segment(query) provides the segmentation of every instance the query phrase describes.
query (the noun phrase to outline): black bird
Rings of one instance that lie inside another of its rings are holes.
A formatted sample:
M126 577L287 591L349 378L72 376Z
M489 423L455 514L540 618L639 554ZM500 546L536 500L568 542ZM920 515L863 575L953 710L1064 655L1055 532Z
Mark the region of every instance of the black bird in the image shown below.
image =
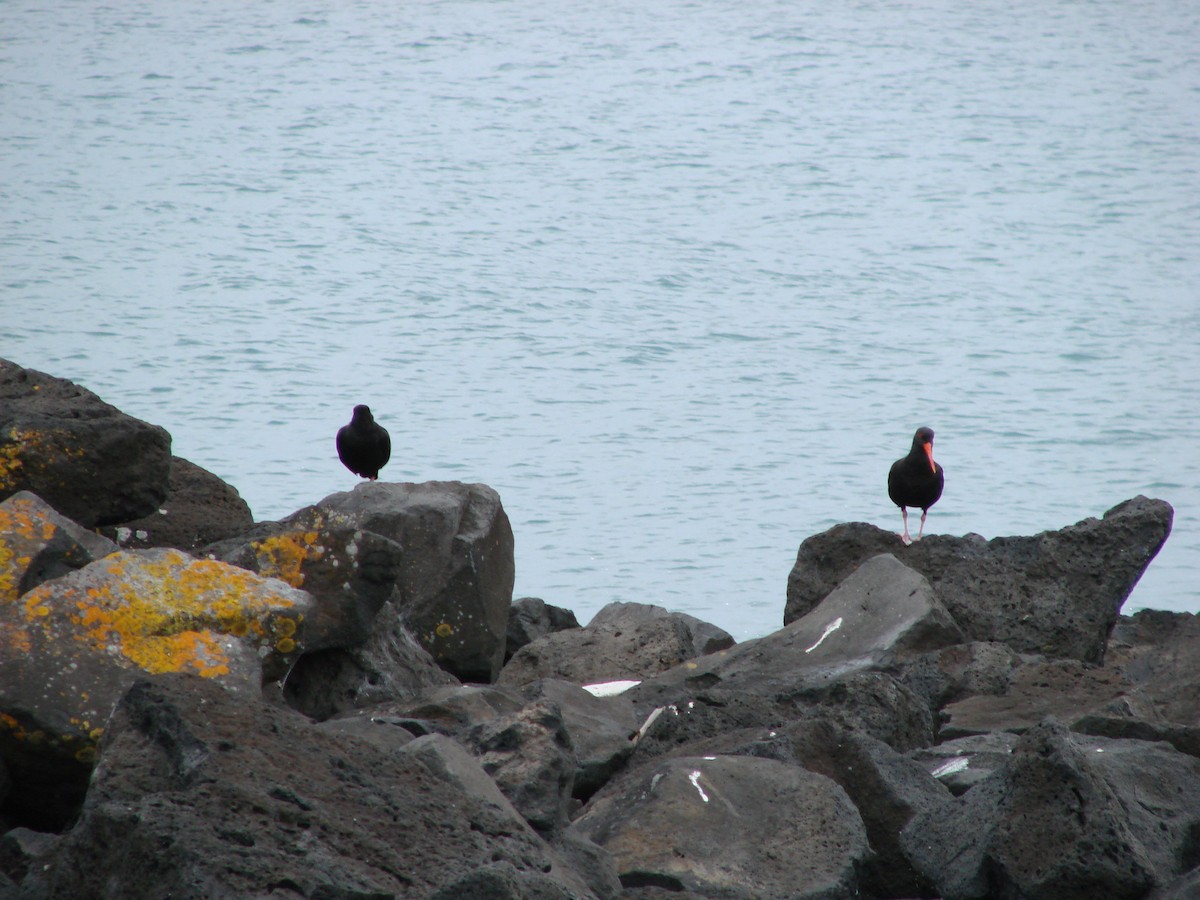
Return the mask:
M377 479L379 471L389 460L391 447L389 432L375 421L367 405L355 405L350 423L340 428L336 436L337 453L342 463L352 472L373 481Z
M907 507L919 507L922 511L917 540L921 538L928 510L941 496L944 485L944 470L933 458L934 431L927 427L921 427L916 431L909 454L891 465L888 478L888 493L891 500L901 509L904 525L903 540L906 545L911 544L907 521Z

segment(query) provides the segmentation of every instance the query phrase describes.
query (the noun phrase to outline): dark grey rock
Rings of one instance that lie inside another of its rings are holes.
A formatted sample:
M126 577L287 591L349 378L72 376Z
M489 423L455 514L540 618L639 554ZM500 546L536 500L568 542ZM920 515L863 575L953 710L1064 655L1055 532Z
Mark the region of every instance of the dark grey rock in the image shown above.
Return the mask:
M808 612L867 559L881 552L891 553L925 577L970 640L1004 642L1017 651L1098 663L1103 660L1106 640L1127 597L1170 533L1173 511L1168 503L1139 496L1112 508L1100 519L1087 519L1066 528L1029 537L1002 537L987 541L975 534L966 537L930 536L905 548L894 534L860 522L841 525L803 541L789 579L785 623L792 622Z
M601 608L588 624L589 628L606 628L618 631L629 630L642 623L665 619L676 619L684 625L688 633L693 656L702 656L732 647L736 642L727 631L689 614L670 610L653 604L614 601Z
M797 691L788 698L794 705L805 709L805 716L817 715L837 722L847 729L869 735L900 752L931 744L934 738L932 713L923 699L888 674L880 672L855 672L830 683Z
M117 549L116 545L61 515L35 494L23 490L0 502L0 602L11 602L41 584L83 567Z
M693 617L645 604L613 603L601 610L585 628L559 631L535 639L518 650L501 672L499 683L522 685L543 678L555 678L583 684L644 678L701 655L703 648L720 646L734 641L727 634Z
M533 702L514 713L493 718L474 726L462 735L462 740L478 757L483 768L513 805L542 836L553 837L567 825L577 761L569 733L557 704L543 700Z
M934 596L929 584L918 574L887 554L868 560L809 614L765 638L743 642L730 649L692 660L644 682L633 693L637 702L675 703L686 691L697 691L719 685L723 688L776 696L827 685L855 672L893 667L928 652L962 641L957 625Z
M363 482L349 492L331 494L315 506L325 514L353 524L354 528L386 537L404 549L397 581L405 616L412 633L440 665L463 681L494 682L502 664L515 570L511 527L496 491L485 485L454 482L405 483Z
M332 721L355 717L379 719L404 728L419 736L427 734L442 734L457 737L479 724L520 711L525 704L524 698L515 689L492 686L468 685L446 685L425 688L412 697L359 708L340 715Z
M971 642L938 649L903 666L900 682L925 698L931 709L937 710L950 703L977 695L1003 695L1009 691L1014 671L1021 665L1021 657L1006 645L992 642Z
M1196 833L1200 825L1200 761L1164 745L1073 736L1060 724L1049 719L1019 739L1008 765L972 788L950 806L916 816L901 835L902 846L915 867L931 879L946 898L1022 897L1067 900L1140 898L1156 887L1166 886L1196 864Z
M573 797L585 800L607 782L624 764L634 750L633 736L641 723L631 700L626 696L597 697L573 683L551 679L543 679L528 685L522 693L531 701L544 700L557 705L570 736L577 764L573 782Z
M197 556L206 545L247 533L253 527L253 516L248 506L236 489L211 472L183 458L172 456L171 461L167 496L159 508L145 516L101 529L104 535L126 549L145 549L153 547L173 547Z
M1200 656L1200 615L1153 610L1142 610L1129 617L1122 617L1110 643L1106 666L1122 673L1132 686L1128 699L1143 718L1189 726L1200 723L1200 672L1195 662Z
M548 604L539 598L527 597L515 600L510 607L508 625L506 634L505 663L522 647L534 640L547 634L580 627L575 614L570 610Z
M842 788L826 777L772 759L721 756L672 758L646 766L597 795L570 827L610 852L625 888L659 887L700 897L747 898L835 898L854 896L859 887L858 871L870 853L862 819Z
M949 704L943 708L940 735L944 740L995 731L1025 732L1049 715L1069 722L1089 712L1101 712L1120 704L1120 699L1130 688L1129 682L1118 671L1105 667L1089 666L1072 659L1030 662L1016 669L1007 692L1001 695L979 695Z
M375 616L369 636L360 646L332 648L303 655L294 665L284 685L284 695L288 704L311 718L322 720L353 710L414 698L427 688L460 684L458 680L439 666L408 630L399 604L389 601Z
M128 416L76 384L0 359L0 500L25 490L36 494L64 516L88 528L137 519L155 511L168 495L171 437L164 429Z
M1019 739L1016 734L1000 731L948 740L935 746L914 749L907 754L909 758L927 770L929 774L947 787L955 796L959 796L992 775L996 770L1005 767L1011 759L1012 752Z
M113 715L80 822L59 843L48 880L51 897L192 898L274 896L337 897L431 896L451 885L466 885L478 871L505 865L520 886L558 898L595 896L548 845L508 812L437 776L416 755L379 748L373 742L315 727L288 709L232 695L210 682L180 675L134 686Z
M243 535L206 546L202 554L303 589L316 599L316 614L323 632L329 636L328 646L339 649L358 648L373 634L376 617L384 604L396 598L396 586L406 553L394 540L360 528L352 518L311 505L278 522L261 523Z

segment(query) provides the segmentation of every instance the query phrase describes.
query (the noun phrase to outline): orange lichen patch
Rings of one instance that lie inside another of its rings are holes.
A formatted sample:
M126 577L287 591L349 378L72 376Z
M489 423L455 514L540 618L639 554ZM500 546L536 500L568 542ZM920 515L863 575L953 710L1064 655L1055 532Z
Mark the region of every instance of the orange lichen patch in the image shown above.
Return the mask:
M257 559L260 575L278 578L295 587L301 587L304 580L302 566L308 559L319 559L325 554L325 548L317 543L319 534L314 531L300 532L298 531L275 536L250 543Z
M33 647L31 634L27 629L13 626L8 623L1 623L0 628L0 653L14 656L32 653Z
M67 431L52 429L45 430L21 429L13 426L0 444L0 490L10 490L20 483L42 474L65 461L78 460L87 457L87 450L72 443L73 439Z
M37 587L22 598L25 625L42 628L48 639L61 641L64 627L76 641L97 652L106 653L153 674L189 670L206 678L230 674L230 637L264 648L277 650L279 638L293 635L302 616L296 608L297 598L286 587L239 568L211 560L194 560L176 549L144 553L120 551L74 575Z
M451 636L454 630L452 625L443 621L437 625L435 629L435 633L437 637L445 639Z
M17 473L24 465L21 456L22 443L19 443L18 430L14 428L10 432L10 439L14 442L0 445L0 490L9 490L17 484L18 477Z
M31 563L30 549L47 543L56 535L57 526L40 515L41 509L33 498L17 496L9 499L0 506L0 603L16 600L19 595L18 588L21 579Z

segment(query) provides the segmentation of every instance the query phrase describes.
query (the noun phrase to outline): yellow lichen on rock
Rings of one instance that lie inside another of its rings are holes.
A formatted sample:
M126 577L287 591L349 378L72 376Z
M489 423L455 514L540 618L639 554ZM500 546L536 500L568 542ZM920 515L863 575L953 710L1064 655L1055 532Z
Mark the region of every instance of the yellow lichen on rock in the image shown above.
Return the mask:
M68 637L90 649L154 674L187 670L208 678L229 674L232 641L247 641L260 648L286 653L296 649L294 635L301 615L289 588L245 570L212 560L195 560L178 550L159 550L140 553L124 551L115 553L79 573L35 588L22 598L24 626L43 629L48 641ZM288 641L288 651L281 648L282 638Z
M54 523L40 519L36 514L36 504L31 498L18 496L7 500L0 508L0 603L17 600L20 580L32 561L27 552L31 545L50 542L58 528Z
M43 474L63 460L79 460L87 457L87 449L69 443L72 439L66 431L21 429L14 426L10 429L6 440L0 446L0 491L9 492L20 483L38 474ZM39 473L34 473L30 464L30 459L40 459Z
M22 445L19 431L14 427L10 432L9 437L10 441L0 445L0 491L10 491L17 483L19 470L23 469L23 460L21 454Z
M278 578L297 588L302 586L304 579L302 564L309 559L319 559L325 554L325 548L317 543L319 535L314 531L297 532L278 535L252 542L251 546L256 556L260 573L264 576Z

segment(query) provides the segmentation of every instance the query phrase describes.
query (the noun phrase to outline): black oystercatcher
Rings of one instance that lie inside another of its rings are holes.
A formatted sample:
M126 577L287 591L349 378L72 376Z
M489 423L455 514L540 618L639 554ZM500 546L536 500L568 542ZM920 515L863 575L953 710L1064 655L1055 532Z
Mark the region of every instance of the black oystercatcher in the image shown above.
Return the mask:
M373 481L377 479L379 471L390 459L390 436L386 429L375 422L368 405L355 405L350 423L337 431L336 442L338 456L344 465L355 474Z
M941 497L944 484L944 470L933 458L934 431L927 427L921 427L916 431L909 454L891 465L888 478L888 491L890 499L901 508L904 526L902 538L906 545L911 544L907 521L907 507L920 507L922 512L917 539L921 539L928 509Z

